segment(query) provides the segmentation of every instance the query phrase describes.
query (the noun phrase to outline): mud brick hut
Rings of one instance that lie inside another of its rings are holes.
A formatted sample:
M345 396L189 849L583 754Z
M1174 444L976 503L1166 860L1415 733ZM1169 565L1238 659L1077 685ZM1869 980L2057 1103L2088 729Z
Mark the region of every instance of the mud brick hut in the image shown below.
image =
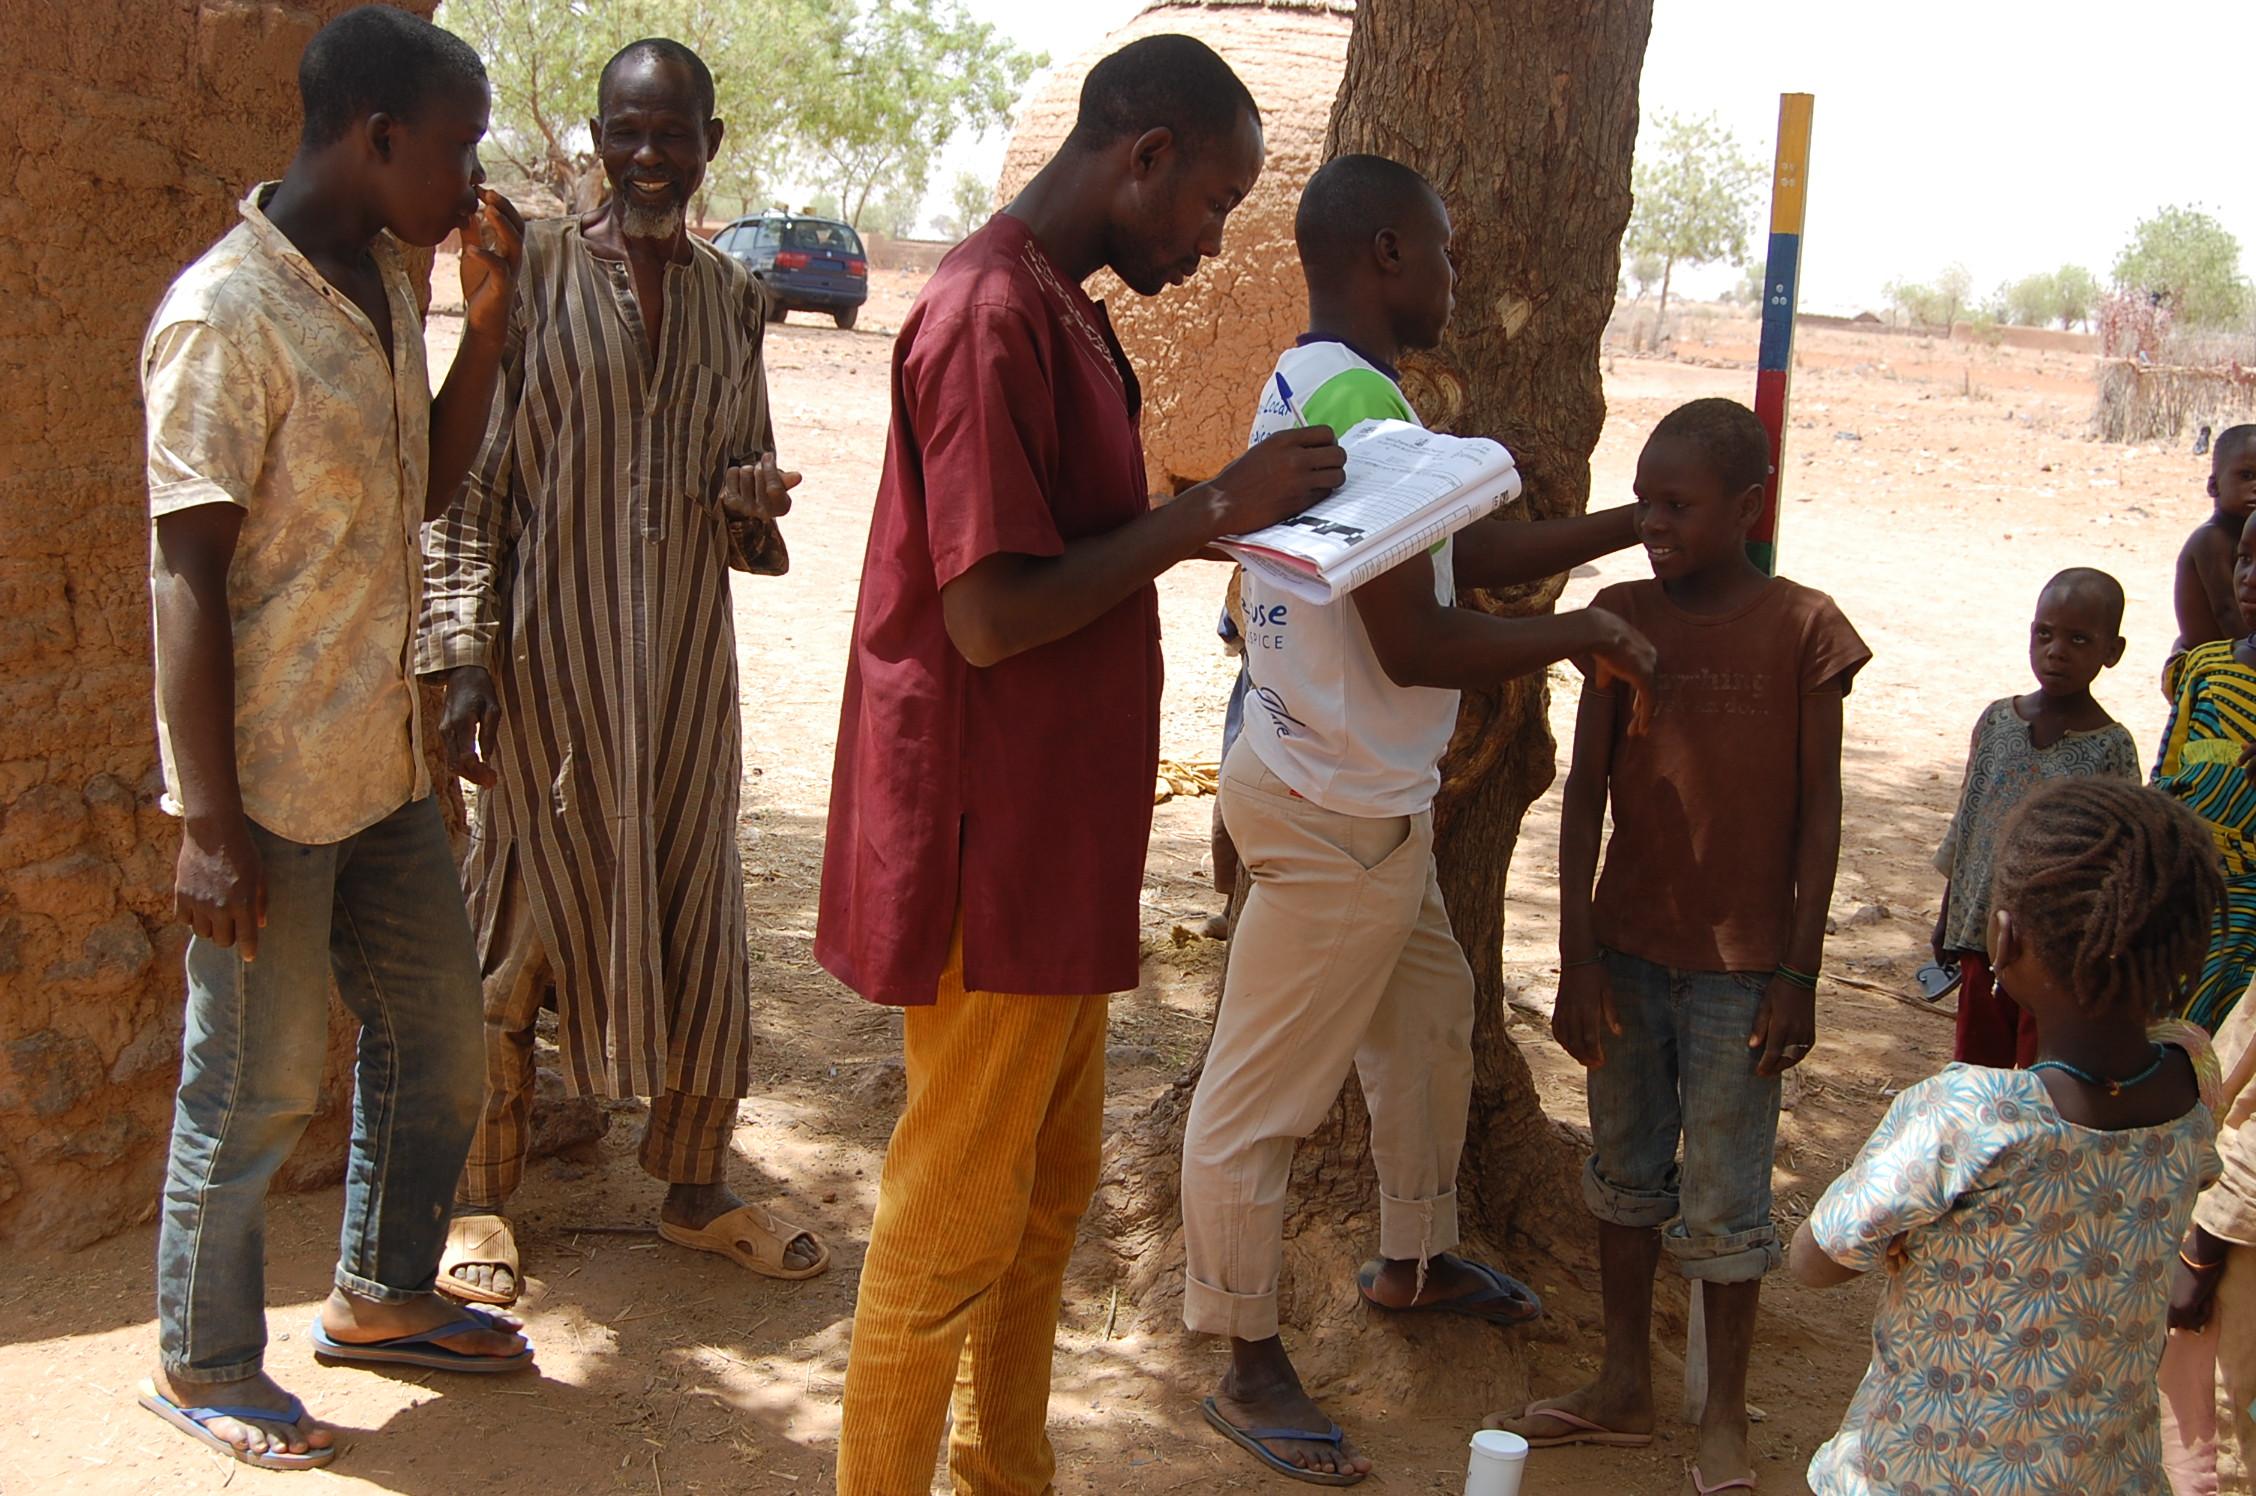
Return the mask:
M232 224L243 188L286 165L299 127L294 68L307 38L349 0L78 0L8 6L6 88L0 104L0 299L9 310L0 327L0 1243L73 1247L147 1217L154 1211L178 1063L184 932L171 918L169 889L178 836L158 805L146 578L149 546L136 359L146 319L171 276ZM301 1185L337 1174L343 1134L341 1051L333 1051L331 1083L291 1177Z
M1135 295L1106 273L1092 281L1141 377L1145 398L1143 426L1147 466L1154 491L1170 494L1211 476L1243 451L1259 387L1280 351L1305 329L1305 294L1293 240L1293 221L1301 189L1321 163L1332 107L1341 79L1355 10L1350 0L1156 0L1090 54L1053 72L1020 109L1001 175L998 202L1009 200L1055 150L1073 125L1081 82L1094 62L1129 42L1152 34L1181 33L1199 37L1230 62L1261 105L1268 160L1254 191L1229 219L1223 256L1206 264L1190 282L1149 300Z

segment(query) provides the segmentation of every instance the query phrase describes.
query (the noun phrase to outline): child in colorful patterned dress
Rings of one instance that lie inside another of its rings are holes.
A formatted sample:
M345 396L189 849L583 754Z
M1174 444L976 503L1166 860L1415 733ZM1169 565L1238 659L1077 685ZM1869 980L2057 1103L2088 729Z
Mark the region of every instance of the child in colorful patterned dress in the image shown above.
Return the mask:
M2224 873L2224 901L2199 978L2180 1015L2214 1035L2256 976L2256 776L2248 771L2256 754L2256 619L2256 526L2243 531L2233 567L2233 584L2243 618L2240 635L2202 643L2171 659L2162 682L2172 701L2152 784L2189 807L2206 823Z
M1932 941L1938 964L1957 964L1962 972L1953 1059L1965 1063L2010 1068L2033 1059L2036 1035L2033 1019L1994 985L1985 954L1990 887L1998 831L2009 813L2037 785L2062 778L2096 776L2138 783L2142 775L2132 736L2092 696L2091 687L2099 672L2120 662L2126 646L2120 630L2126 601L2120 582L2102 571L2074 567L2053 577L2040 594L2030 631L2029 662L2040 689L2027 695L1993 701L1975 725L1958 807L1934 863L1948 880Z
M2156 1372L2164 1347L2168 1286L2196 1194L2216 1176L2217 1065L2206 1034L2186 1022L2154 1020L2181 1007L2222 892L2213 851L2197 819L2163 794L2110 780L2077 777L2038 788L2005 825L1993 875L1987 949L1995 974L2038 1025L2037 1060L2025 1070L1954 1065L1900 1094L1849 1170L1828 1189L1791 1244L1790 1269L1807 1286L1830 1287L1883 1267L1888 1275L1874 1323L1874 1359L1836 1435L1814 1455L1807 1476L1815 1496L1890 1496L1918 1492L2075 1492L2165 1496Z

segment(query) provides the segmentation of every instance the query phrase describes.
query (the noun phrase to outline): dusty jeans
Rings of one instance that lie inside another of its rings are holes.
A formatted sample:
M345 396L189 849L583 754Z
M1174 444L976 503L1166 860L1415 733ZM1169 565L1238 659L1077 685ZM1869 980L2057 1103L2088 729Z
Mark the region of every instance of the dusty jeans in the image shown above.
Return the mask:
M462 895L437 804L426 797L334 845L302 845L251 827L268 885L267 919L255 961L198 937L188 946L186 1029L158 1244L160 1351L167 1372L186 1381L227 1382L259 1371L265 1349L263 1208L270 1179L292 1151L316 1110L327 1049L330 974L360 1023L338 1286L372 1300L403 1301L432 1288L455 1185L475 1126L484 1079L478 977Z

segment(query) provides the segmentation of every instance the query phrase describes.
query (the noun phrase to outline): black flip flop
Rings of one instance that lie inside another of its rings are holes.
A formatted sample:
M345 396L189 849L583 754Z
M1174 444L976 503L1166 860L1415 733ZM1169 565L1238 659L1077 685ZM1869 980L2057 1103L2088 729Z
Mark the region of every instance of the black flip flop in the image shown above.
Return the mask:
M1264 1440L1290 1440L1330 1444L1336 1449L1344 1444L1345 1434L1338 1424L1332 1423L1326 1431L1282 1429L1242 1429L1231 1423L1219 1411L1213 1397L1202 1400L1201 1408L1207 1421L1232 1441L1252 1454L1275 1472L1307 1483L1328 1486L1349 1486L1361 1483L1367 1475L1319 1472L1297 1467L1264 1447Z
M1469 1259L1459 1258L1467 1268L1486 1282L1484 1287L1457 1297L1399 1308L1382 1303L1373 1297L1373 1288L1383 1265L1378 1259L1365 1264L1356 1278L1361 1296L1369 1306L1393 1314L1437 1313L1458 1314L1507 1328L1522 1326L1543 1317L1541 1299L1526 1284L1485 1264Z

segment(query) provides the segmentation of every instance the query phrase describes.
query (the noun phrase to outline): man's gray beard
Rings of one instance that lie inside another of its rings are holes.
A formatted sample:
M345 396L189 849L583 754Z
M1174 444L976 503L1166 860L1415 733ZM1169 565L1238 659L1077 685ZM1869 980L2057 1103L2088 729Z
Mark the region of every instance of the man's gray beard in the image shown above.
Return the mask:
M672 239L682 227L684 216L682 207L677 201L657 207L639 202L630 194L621 194L621 229L628 236L649 239Z

